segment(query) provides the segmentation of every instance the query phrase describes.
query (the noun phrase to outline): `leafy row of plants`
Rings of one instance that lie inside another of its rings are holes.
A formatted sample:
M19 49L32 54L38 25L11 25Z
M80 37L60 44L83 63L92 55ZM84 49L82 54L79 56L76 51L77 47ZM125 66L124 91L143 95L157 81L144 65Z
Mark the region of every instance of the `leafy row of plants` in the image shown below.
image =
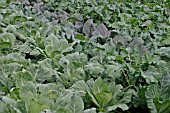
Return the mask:
M143 112L160 113L169 113L170 109L170 18L170 4L168 0L130 1L126 0L54 0L21 1L4 0L0 2L0 94L0 113L91 113L131 113L135 112L139 113Z

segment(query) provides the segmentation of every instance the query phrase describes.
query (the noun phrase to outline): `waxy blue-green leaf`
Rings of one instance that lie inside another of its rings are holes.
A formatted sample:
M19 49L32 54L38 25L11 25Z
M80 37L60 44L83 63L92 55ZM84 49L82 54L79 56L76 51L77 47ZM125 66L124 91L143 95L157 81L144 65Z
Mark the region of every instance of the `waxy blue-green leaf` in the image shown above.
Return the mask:
M121 67L119 66L122 66L117 63L113 62L113 64L111 65L106 65L106 67L105 74L110 77L114 79L119 78L121 75Z
M46 53L49 57L53 57L57 54L68 52L72 51L72 47L69 47L68 41L65 39L58 39L58 37L53 34L51 34L47 39L46 37L45 44L45 51Z
M169 107L170 105L170 75L168 74L169 75L164 75L166 76L161 79L163 80L160 80L160 85L158 84L153 84L148 87L145 93L145 95L147 99L147 105L150 110L151 113L168 113L170 109Z
M87 91L90 91L90 89L86 83L84 82L86 81L81 80L79 81L78 81L74 84L73 85L72 87L71 85L71 89L75 90L76 93L78 93L82 94L83 97L85 95Z
M162 56L166 56L166 57L170 58L170 47L161 47L159 51L160 51L160 55Z
M141 76L145 78L146 82L149 84L153 83L157 83L161 78L162 77L162 73L159 69L152 67L154 66L149 66L147 71L141 72Z
M107 109L107 111L113 111L117 109L118 108L122 109L124 111L129 109L129 107L125 104L115 104L117 105L109 106Z
M76 52L75 53L69 54L64 57L62 57L59 61L59 63L62 67L69 66L73 68L76 67L80 67L86 64L87 62L87 55L83 54L85 53L80 53Z
M13 112L14 113L22 113L18 106L17 105L17 101L14 100L8 97L4 97L6 96L2 97L2 101L0 103L0 109L1 107L0 111L1 113L5 113L9 111Z
M9 89L13 86L16 79L15 75L16 75L17 72L21 69L22 65L15 63L9 63L11 64L6 64L0 65L0 83L9 88Z
M78 96L74 95L71 97L71 98L68 109L70 110L70 113L82 113L84 108L84 104L82 98Z
M99 74L103 73L104 69L104 67L100 64L96 62L92 63L90 62L86 65L85 66L85 70L86 70L92 75L90 76L97 77L98 77Z

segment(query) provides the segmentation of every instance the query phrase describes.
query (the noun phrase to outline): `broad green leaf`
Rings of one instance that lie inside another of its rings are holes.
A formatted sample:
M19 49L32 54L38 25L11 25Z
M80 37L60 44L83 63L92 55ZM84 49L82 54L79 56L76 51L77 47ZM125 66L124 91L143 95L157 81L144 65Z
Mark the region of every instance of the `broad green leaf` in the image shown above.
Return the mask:
M29 113L39 113L45 110L46 109L50 109L50 106L46 104L42 103L39 101L31 100L30 102Z
M95 80L93 86L92 87L92 91L94 95L98 94L99 93L105 92L109 92L109 87L108 83L101 78L99 78Z
M129 107L127 106L128 105L126 104L131 102L132 95L136 95L136 93L133 89L129 89L126 91L123 90L123 86L120 84L116 85L115 83L111 83L113 84L109 84L111 85L109 86L112 93L113 94L112 99L109 104L110 106L107 107L107 111L113 111L118 108L122 109L124 111L129 109ZM123 98L120 98L121 97Z
M63 69L64 74L61 73L59 74L61 79L62 79L62 81L66 86L70 86L74 84L76 81L80 80L84 80L86 79L86 75L85 71L83 67L87 62L87 56L83 53L79 54L78 52L70 54L69 54L65 56L60 59L59 60L59 67L60 65Z
M53 64L51 59L44 59L44 60L37 62L39 64L33 64L28 67L27 66L27 70L33 77L33 79L31 80L36 81L42 82L46 81L51 82L55 80L54 76L56 72L56 70L53 70Z
M58 98L60 96L59 93L60 93L59 89L62 90L64 89L64 86L62 85L58 85L51 83L47 83L49 84L39 84L35 85L37 86L37 92L41 93L40 94L38 98L43 102L49 105L53 106L54 102L54 100ZM45 97L47 98L44 98Z
M112 93L102 92L100 93L95 94L95 97L98 102L99 103L101 107L103 107L107 106L107 105L112 98Z
M109 85L110 91L112 92L114 100L115 99L116 99L117 96L122 92L123 86L121 84L115 85L115 83L113 83Z
M24 69L21 69L23 70L16 73L16 78L20 78L24 79L28 81L31 81L33 79L33 75L28 71Z
M35 84L31 82L27 82L29 81L25 82L24 82L23 86L21 86L19 93L21 98L25 103L25 105L27 112L31 112L29 113L36 112L34 113L44 111L45 109L49 109L53 107L54 107L55 103L54 99L55 100L59 101L59 99L58 98L62 99L60 100L61 102L62 100L64 98L61 98L61 96L60 91L64 89L65 88L61 85L51 84L53 83L49 84ZM72 96L69 94L68 92L69 96ZM67 98L65 97L64 97L65 99ZM69 101L68 99L67 101ZM28 96L25 96L26 95Z
M80 41L84 41L85 40L85 36L82 34L76 34L74 38L80 40Z
M157 83L158 81L158 79L159 81L162 76L160 69L158 69L152 66L149 66L147 71L142 72L141 75L141 76L145 78L145 79L148 84L153 83Z
M73 91L71 90L66 90L60 89L59 96L55 103L54 107L57 112L62 113L64 112L65 113L73 112L71 110L73 106L74 109L74 105L77 105L77 103L73 102L72 104L73 98L72 101L70 101L73 95ZM81 106L78 108L80 109L83 107ZM69 107L70 105L71 109ZM80 102L81 104L81 101Z
M94 79L92 78L86 81L86 82L89 87L92 87L94 83Z
M84 108L84 104L82 98L78 96L74 95L71 97L71 99L69 105L69 107L68 107L70 111L70 113L82 113Z
M138 94L134 91L136 90L130 89L129 89L124 93L123 98L118 102L123 103L127 103L131 102L132 95L136 95Z
M6 42L6 44L8 44L9 47L9 43L11 44L11 47L13 47L15 43L16 39L15 35L11 33L4 32L4 33L0 34L0 43L4 44L3 43L5 44L4 42ZM4 46L5 46L5 45ZM6 46L7 46L7 45Z
M19 92L20 96L21 99L27 101L32 99L36 99L37 98L36 95L37 91L36 90L36 85L33 83L29 81L25 82L21 85L23 86L19 86L21 87ZM28 96L25 96L26 95Z
M3 49L11 48L11 43L9 42L1 42L0 45L0 50Z
M1 84L2 84L7 87L9 87L13 86L16 79L15 76L16 73L21 69L22 65L15 63L9 63L11 64L6 64L0 65L0 80Z
M146 91L145 94L145 95L147 99L147 105L150 110L151 113L168 113L170 109L169 110L170 102L170 76L168 75L165 76L165 78L164 76L160 82L160 86L159 84L154 84L149 86Z
M54 49L59 49L57 50L61 51L65 49L69 46L67 40L66 39L62 39L58 41L60 42L56 43L58 44L54 46ZM56 46L58 47L55 47Z
M7 5L7 0L2 0L4 1L0 1L0 8L5 8Z
M22 30L18 30L20 31L14 31L14 34L20 39L18 40L26 41L27 37L26 38L25 34L22 33Z
M96 105L99 107L101 107L91 92L87 91L87 92L91 99L94 103Z
M10 91L10 97L13 99L18 99L19 97L19 88L14 87L14 89L13 87Z
M76 67L76 68L81 66L85 65L87 61L87 57L84 53L80 53L80 55L77 51L76 53L73 53L61 58L59 61L59 63L62 67L69 66L73 68Z
M45 51L48 56L52 56L51 55L53 51L53 47L51 45L47 45L46 47L45 45Z
M27 53L31 53L29 52L33 51L33 46L32 48L33 44L28 40L23 44L18 46L18 50L20 50L22 52Z
M98 62L94 62L94 63L89 62L86 66L85 64L85 69L92 75L90 76L97 77L98 77L98 75L102 73L104 71L104 67L100 64Z
M87 84L86 84L84 80L79 80L81 81L78 81L74 84L71 86L71 90L72 89L81 94L82 92L82 96L84 96L88 90L89 92L90 90L90 89Z
M124 111L129 109L129 107L125 104L115 104L117 105L109 106L107 109L107 111L112 111L118 109L116 108L120 108Z
M45 52L46 52L48 56L53 57L57 54L68 52L72 51L72 48L70 48L67 40L65 39L60 39L59 41L58 37L53 34L50 35L50 36L46 38L45 43Z
M5 64L16 63L21 64L27 66L28 64L28 59L27 61L21 53L11 53L9 54L8 54L5 56L0 57L0 64Z
M107 66L105 71L106 75L114 79L119 78L121 75L121 67L119 66L122 66L117 63L113 63L113 65L105 65Z

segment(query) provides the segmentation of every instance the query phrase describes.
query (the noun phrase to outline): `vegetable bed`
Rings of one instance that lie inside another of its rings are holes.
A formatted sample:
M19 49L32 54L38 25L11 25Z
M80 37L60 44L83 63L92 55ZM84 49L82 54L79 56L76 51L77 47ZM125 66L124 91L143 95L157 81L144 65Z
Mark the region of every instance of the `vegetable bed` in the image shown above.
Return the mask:
M170 113L170 0L36 0L19 0L0 0L0 91L0 113L145 113Z

